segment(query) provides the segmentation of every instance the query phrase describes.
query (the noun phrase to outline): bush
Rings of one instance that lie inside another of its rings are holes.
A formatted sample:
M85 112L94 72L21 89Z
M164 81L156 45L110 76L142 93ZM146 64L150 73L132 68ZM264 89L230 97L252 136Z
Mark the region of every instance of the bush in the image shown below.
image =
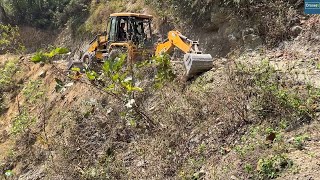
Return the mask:
M3 53L10 52L14 51L19 48L23 48L20 42L19 41L19 28L16 26L6 25L0 24L0 54Z
M283 154L272 156L268 158L263 158L259 160L257 167L257 169L260 175L260 179L272 179L278 177L281 172L285 169L292 167L293 163L292 160L291 160L284 155Z
M46 61L51 59L57 56L58 55L60 55L68 53L70 51L66 48L60 47L58 47L47 53L43 53L42 51L37 52L31 59L31 61L35 63L42 62L46 62Z
M14 86L13 75L17 72L18 68L15 61L11 60L7 62L6 62L3 67L0 67L0 116L6 108L6 106L4 98L4 92L6 92L12 90Z
M7 62L6 62L4 66L2 67L0 67L0 92L4 92L9 90L14 86L13 79L12 79L14 74L17 72L18 68L18 67L15 60L11 60Z
M36 120L34 117L30 116L29 112L24 109L23 109L21 113L13 119L11 131L12 134L15 135L19 134L26 131Z
M86 12L85 7L90 4L91 0L27 0L29 1L23 0L7 0L3 2L4 7L7 7L7 13L13 23L18 24L30 25L35 27L44 28L58 27L65 24L69 19L74 18L79 19L83 18L83 14Z
M270 64L267 59L262 61L260 65L251 65L245 66L241 64L237 64L238 68L236 73L236 77L232 77L240 82L233 82L237 84L242 87L246 87L246 90L249 97L254 98L254 104L252 104L252 109L261 119L278 117L287 118L291 124L298 123L291 119L311 119L314 114L313 104L316 102L320 95L318 89L310 87L306 84L306 88L299 91L294 90L293 84L289 86L285 82L290 80L288 76L276 71Z

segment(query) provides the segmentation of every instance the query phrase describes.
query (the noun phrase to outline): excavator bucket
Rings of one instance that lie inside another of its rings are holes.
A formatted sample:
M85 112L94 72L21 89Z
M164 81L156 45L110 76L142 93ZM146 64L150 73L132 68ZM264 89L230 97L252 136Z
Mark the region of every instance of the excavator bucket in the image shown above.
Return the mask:
M213 59L211 55L209 54L202 54L188 53L184 55L184 63L186 70L186 75L187 77L191 77L196 75L210 70L213 66Z

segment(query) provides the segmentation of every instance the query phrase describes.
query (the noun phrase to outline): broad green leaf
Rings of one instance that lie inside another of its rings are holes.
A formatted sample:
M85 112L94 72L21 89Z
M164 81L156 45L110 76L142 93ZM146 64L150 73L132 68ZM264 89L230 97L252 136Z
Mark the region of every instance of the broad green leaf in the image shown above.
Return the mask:
M142 92L144 90L142 88L138 87L134 87L133 86L132 91L137 91Z
M110 84L109 86L104 89L107 91L109 91L114 89L115 88L115 84Z
M76 67L71 68L71 70L75 72L80 72L80 68Z
M119 73L116 73L116 74L112 76L112 80L115 81L117 81L118 80L120 76L119 77Z
M92 81L96 79L98 75L97 74L95 71L87 71L86 74L89 80Z

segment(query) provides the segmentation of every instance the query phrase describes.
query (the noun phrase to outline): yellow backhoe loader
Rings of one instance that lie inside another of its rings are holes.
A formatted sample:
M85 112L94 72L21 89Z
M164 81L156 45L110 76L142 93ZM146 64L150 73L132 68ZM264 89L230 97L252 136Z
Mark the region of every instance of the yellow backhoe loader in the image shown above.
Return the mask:
M204 54L198 49L199 42L191 40L177 31L169 31L167 39L162 42L158 43L155 35L152 34L151 24L153 16L134 13L115 13L110 15L107 31L104 34L98 35L91 41L88 48L82 53L78 62L90 67L93 64L106 61L105 60L114 58L121 53L127 53L127 63L134 63L141 60L146 60L153 56L160 56L165 53L170 54L175 47L178 48L185 53L184 58L184 64L186 71L186 76L191 77L197 74L210 70L213 66L213 60L210 54Z

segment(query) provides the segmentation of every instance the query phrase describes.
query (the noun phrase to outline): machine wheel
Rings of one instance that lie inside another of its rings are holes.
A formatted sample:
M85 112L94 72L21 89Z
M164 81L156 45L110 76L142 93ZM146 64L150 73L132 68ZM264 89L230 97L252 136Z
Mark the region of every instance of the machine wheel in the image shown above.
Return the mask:
M91 68L92 62L92 57L89 53L85 53L82 57L81 60L84 65L88 68Z

